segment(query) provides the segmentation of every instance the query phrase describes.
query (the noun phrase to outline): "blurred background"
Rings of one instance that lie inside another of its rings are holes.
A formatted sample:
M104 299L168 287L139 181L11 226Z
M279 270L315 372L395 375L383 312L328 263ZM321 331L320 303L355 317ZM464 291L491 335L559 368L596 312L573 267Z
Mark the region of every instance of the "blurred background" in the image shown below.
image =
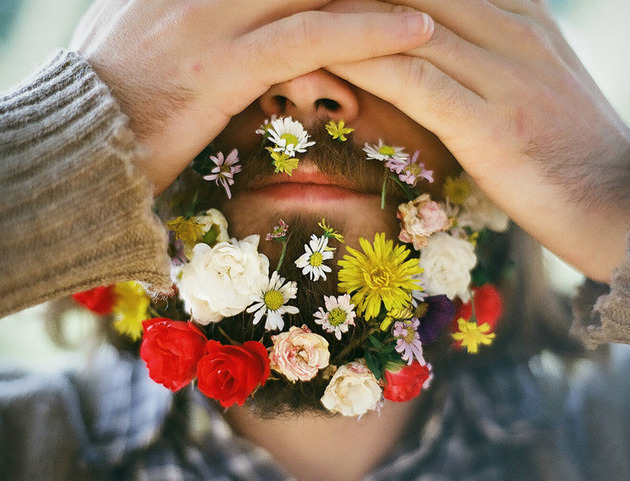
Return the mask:
M628 26L630 3L626 0L551 0L553 11L570 43L604 93L626 121L630 123L630 32ZM90 4L91 0L0 0L0 91L5 91L16 85L38 67L57 49L67 45L74 27ZM74 363L80 355L76 349L60 349L51 342L41 321L44 307L39 306L18 314L0 319L0 362L17 361L28 368L42 370L59 369ZM571 294L582 279L580 275L548 253L546 257L550 279L557 290ZM94 327L94 321L87 313L77 310L66 325L68 337L80 346Z

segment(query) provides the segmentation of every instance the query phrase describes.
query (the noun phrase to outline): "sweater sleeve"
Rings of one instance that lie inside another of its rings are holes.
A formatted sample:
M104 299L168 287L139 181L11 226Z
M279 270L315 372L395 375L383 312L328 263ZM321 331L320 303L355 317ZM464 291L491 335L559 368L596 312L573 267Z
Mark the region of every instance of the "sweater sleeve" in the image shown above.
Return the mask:
M96 75L87 62L75 53L61 50L47 65L31 78L8 93L0 95L0 317L50 299L101 285L127 280L138 280L162 289L168 285L168 260L166 254L166 234L152 211L152 189L148 180L134 172L134 160L143 153L127 124L127 119L105 85Z
M581 288L574 302L574 322L572 328L573 333L580 337L587 347L594 348L600 344L609 342L630 344L630 232L627 237L627 247L626 260L614 272L609 286L588 281Z

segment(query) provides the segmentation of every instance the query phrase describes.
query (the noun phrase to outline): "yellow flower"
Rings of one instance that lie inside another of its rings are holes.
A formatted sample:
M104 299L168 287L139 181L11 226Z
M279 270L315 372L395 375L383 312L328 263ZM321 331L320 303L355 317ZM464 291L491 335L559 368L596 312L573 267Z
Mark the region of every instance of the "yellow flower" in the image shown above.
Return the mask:
M332 120L330 120L326 127L327 132L331 135L333 139L337 139L343 142L347 140L346 134L349 134L355 130L353 128L345 127L345 124L343 120L340 120L337 124Z
M444 197L448 198L451 203L457 205L462 205L470 193L470 186L466 180L459 178L454 178L448 177L443 186L443 191Z
M452 334L453 340L461 342L462 347L466 348L469 354L478 354L479 345L490 345L495 337L495 333L490 332L492 328L488 323L483 323L479 327L475 321L467 321L462 318L458 318L458 331Z
M380 326L381 331L386 331L390 326L393 321L398 320L406 320L412 318L414 314L413 310L413 306L408 306L402 309L395 309L388 311L385 318L382 322Z
M166 223L167 228L175 233L176 237L183 241L185 244L192 245L198 242L204 234L204 228L203 224L194 219L180 216Z
M341 267L339 274L339 291L351 293L353 303L358 306L357 310L359 314L364 314L367 320L377 317L383 303L387 311L406 308L410 303L410 291L418 288L417 282L411 277L422 272L416 259L407 259L411 251L401 244L394 247L391 240L385 240L385 233L376 234L372 245L362 237L359 242L364 253L348 247L349 255L344 255L343 259L338 262Z
M278 152L274 151L271 147L266 147L270 154L273 160L273 164L275 168L275 173L285 173L291 176L294 169L295 170L298 166L300 160L294 157L290 157L287 153L283 152Z
M117 284L114 287L114 292L116 299L113 310L114 320L114 327L119 333L127 336L134 341L140 339L142 332L142 322L150 317L148 311L150 303L150 299L143 287L139 283L131 281Z
M327 225L325 220L326 219L322 218L321 222L318 223L318 226L322 228L324 231L324 237L329 238L333 238L338 241L342 243L344 243L344 236L341 234L337 232L331 227Z

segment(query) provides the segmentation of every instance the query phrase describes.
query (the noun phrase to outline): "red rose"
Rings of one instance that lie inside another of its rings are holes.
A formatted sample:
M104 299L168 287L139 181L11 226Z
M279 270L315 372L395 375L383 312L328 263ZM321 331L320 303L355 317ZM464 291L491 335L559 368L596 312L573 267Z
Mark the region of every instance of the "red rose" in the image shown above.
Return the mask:
M270 362L267 350L259 341L247 341L241 346L225 345L213 340L209 340L206 345L207 353L199 362L197 372L199 390L209 397L218 400L223 407L228 407L236 403L241 407L249 395L255 390L258 385L264 385L270 374Z
M175 321L165 318L156 318L143 321L144 334L140 350L140 356L147 364L150 378L173 391L177 391L189 383L196 375L198 362L205 353L206 337L198 327L189 322Z
M111 314L116 300L116 297L113 289L115 285L110 285L93 288L93 289L77 293L72 295L73 299L94 313L101 315L106 315Z
M491 284L485 284L480 287L473 288L473 294L475 309L475 313L477 320L477 325L488 323L494 331L494 329L498 320L501 316L503 307L501 298L497 289ZM472 310L471 301L462 305L458 310L455 317L454 323L456 328L457 319L462 318L469 320L472 314Z
M417 360L410 365L406 365L396 372L385 370L385 376L386 384L383 391L384 398L391 401L400 402L405 402L419 395L423 387L432 378L430 365L421 365Z

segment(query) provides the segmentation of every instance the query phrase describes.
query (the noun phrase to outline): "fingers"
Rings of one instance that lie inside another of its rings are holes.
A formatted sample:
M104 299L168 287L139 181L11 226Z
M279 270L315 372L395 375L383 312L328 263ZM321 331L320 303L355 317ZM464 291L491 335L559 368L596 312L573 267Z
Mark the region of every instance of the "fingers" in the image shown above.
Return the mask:
M328 68L332 73L392 104L439 137L447 146L454 132L465 132L481 118L485 116L487 106L485 101L475 93L466 88L425 60L416 57L404 55L395 55Z
M351 62L367 58L377 57L411 49L429 40L433 32L434 24L426 14L404 12L390 13L339 14L320 12L307 12L286 18L265 26L237 40L235 47L240 51L254 53L245 59L245 70L267 86L294 78L328 65ZM272 44L268 39L274 39Z

